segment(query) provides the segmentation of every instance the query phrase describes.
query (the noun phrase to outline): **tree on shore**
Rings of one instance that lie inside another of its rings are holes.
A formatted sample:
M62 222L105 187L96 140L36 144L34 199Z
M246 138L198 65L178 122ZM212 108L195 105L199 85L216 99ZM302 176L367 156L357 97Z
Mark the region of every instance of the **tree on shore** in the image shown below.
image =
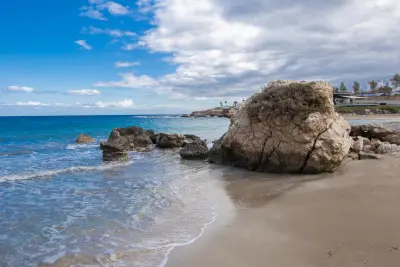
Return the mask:
M339 93L339 87L333 87L334 93Z
M359 82L355 81L354 80L353 89L354 94L359 95L360 93L360 86Z
M370 86L370 90L372 94L376 94L377 92L377 87L378 83L377 82L373 80L373 81L368 82Z
M234 106L236 107L238 103L238 101L234 101Z
M392 85L394 88L399 89L400 85L400 74L395 74L391 80L392 84Z
M221 108L223 108L223 103L221 101L220 104Z
M340 92L348 92L348 89L344 83L345 82L341 82L339 89Z

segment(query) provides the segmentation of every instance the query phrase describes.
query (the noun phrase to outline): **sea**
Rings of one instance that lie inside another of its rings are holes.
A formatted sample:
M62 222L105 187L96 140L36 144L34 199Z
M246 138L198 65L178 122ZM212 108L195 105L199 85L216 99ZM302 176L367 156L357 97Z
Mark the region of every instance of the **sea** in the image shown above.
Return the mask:
M172 249L189 244L200 237L206 227L214 221L217 215L216 205L207 196L205 185L213 176L213 171L206 162L181 160L177 150L155 150L149 153L130 152L128 161L107 163L103 162L99 142L107 139L112 129L118 127L138 126L158 132L195 134L206 140L210 144L227 130L230 120L222 118L181 118L177 116L155 115L151 116L66 116L32 117L0 117L0 267L68 266L100 266L105 267L164 266ZM75 144L78 134L90 134L97 142L89 144Z
M224 167L211 165L206 162L181 160L177 150L157 150L147 153L130 152L128 161L103 163L99 143L107 138L113 128L135 126L151 129L157 132L195 134L208 141L209 146L227 130L230 120L223 118L183 118L165 115L141 116L69 116L35 117L0 117L0 267L7 267L161 267L165 265L171 251L175 248L193 243L218 216L220 210L210 194L210 186L218 177ZM75 144L79 134L90 134L97 142L89 144ZM350 122L356 124L375 122L367 119ZM235 168L234 175L239 172Z

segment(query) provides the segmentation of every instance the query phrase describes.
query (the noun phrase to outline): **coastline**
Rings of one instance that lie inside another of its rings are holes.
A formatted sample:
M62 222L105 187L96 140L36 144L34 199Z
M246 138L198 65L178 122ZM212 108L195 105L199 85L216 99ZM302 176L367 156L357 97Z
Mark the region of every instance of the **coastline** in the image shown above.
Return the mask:
M342 114L343 117L347 120L378 120L395 119L399 119L400 121L400 114L385 114L367 115L352 115Z
M294 177L285 176L279 179L266 179L257 174L248 174L243 180L243 173L223 175L221 184L223 189L220 199L228 199L230 203L224 203L220 208L223 212L217 219L215 223L209 226L202 237L192 244L174 249L170 254L166 267L195 266L235 266L239 267L246 266L300 266L395 266L400 260L400 233L397 228L400 223L400 214L396 213L398 200L400 202L400 181L396 175L400 170L398 159L389 158L382 161L352 161L345 164L334 174ZM386 169L391 169L390 174Z

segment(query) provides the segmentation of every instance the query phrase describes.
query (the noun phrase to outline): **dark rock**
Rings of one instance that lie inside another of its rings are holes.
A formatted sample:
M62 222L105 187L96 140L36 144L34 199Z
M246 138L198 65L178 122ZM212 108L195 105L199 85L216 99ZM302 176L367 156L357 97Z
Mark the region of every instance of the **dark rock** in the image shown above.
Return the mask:
M81 143L91 143L95 141L94 138L93 138L86 134L82 134L80 135L79 135L76 141L76 143L80 144Z
M185 138L183 135L175 134L169 134L159 133L157 140L157 147L162 148L179 148L183 146L184 144Z
M180 156L184 159L188 159L192 160L199 159L205 159L208 157L209 151L208 147L206 142L202 140L196 140L192 142L185 145L180 151Z
M127 128L118 128L113 130L108 138L107 142L103 142L100 146L101 150L103 150L103 160L111 160L124 158L128 157L126 151L148 152L154 150L154 145L151 136L154 135L154 131L149 130L145 130L138 127L135 126Z
M389 134L382 138L382 141L388 142L392 144L400 145L400 133L397 133L393 134Z
M374 138L382 139L386 136L394 133L393 130L387 129L387 128L375 125L367 124L369 125L362 125L352 126L351 129L350 135L353 136L361 136L369 139Z
M106 161L126 160L128 159L128 155L124 148L114 144L106 142L101 142L100 144L100 148L103 152L103 160Z

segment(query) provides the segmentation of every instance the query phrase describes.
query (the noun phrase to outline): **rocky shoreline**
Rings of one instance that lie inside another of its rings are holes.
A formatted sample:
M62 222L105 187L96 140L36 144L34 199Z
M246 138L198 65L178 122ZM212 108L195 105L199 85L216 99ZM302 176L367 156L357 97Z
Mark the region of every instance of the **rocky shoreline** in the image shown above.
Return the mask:
M210 109L202 111L195 111L190 114L181 115L183 116L181 117L188 118L209 117L214 117L229 118L231 117L233 112L233 108L213 108L215 109Z
M101 142L100 148L103 152L103 159L107 161L128 159L128 151L145 152L150 152L156 149L179 149L179 154L183 159L196 160L207 160L211 163L237 167L259 172L312 174L328 172L334 172L348 157L355 160L370 159L382 159L382 155L395 156L400 156L400 129L391 129L377 125L370 125L352 126L339 114L335 111L332 101L333 88L327 83L316 82L276 81L268 84L261 92L254 95L243 104L234 109L225 110L211 111L192 113L194 117L209 116L213 115L218 116L225 116L229 113L231 121L228 131L218 140L214 141L213 147L209 151L206 141L195 135L190 135L159 133L134 126L114 129L106 142Z

